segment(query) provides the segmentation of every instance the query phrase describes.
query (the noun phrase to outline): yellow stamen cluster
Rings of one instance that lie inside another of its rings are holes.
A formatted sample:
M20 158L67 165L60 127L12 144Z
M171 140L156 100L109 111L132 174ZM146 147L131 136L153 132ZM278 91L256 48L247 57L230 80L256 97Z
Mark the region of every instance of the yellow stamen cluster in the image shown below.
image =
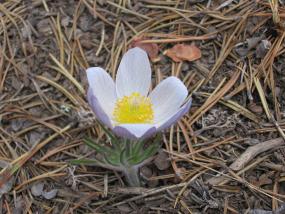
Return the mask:
M152 123L153 121L154 116L152 104L150 98L143 96L138 93L133 93L129 96L125 96L117 101L113 112L114 121L120 124L125 123L129 124L138 123Z

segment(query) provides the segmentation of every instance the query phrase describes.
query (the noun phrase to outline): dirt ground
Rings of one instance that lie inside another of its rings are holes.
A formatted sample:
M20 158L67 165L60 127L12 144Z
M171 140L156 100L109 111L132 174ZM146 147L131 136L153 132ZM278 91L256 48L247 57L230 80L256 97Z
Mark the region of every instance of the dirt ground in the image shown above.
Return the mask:
M119 0L113 1L95 0L0 0L0 169L0 213L159 213L223 213L280 214L285 213L285 133L285 42L285 2L281 0L184 0ZM186 85L193 99L191 110L174 126L164 132L161 149L153 161L140 170L144 185L140 188L128 188L120 173L94 166L71 165L69 161L82 157L96 157L96 152L91 150L82 142L86 136L103 141L107 139L95 120L86 100L87 83L85 69L91 66L99 66L107 69L114 78L123 53L138 39L147 46L159 48L158 54L152 59L153 86L170 75L178 76ZM202 56L199 60L176 62L165 55L165 51L177 44L194 45L201 50Z

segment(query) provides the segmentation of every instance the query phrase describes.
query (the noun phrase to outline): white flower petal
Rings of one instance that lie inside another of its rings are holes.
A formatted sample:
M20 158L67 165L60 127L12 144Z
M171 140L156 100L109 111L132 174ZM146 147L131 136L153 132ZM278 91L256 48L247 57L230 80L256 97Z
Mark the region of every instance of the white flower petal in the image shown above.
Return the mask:
M168 118L172 115L178 110L185 100L187 96L188 92L186 87L185 86L182 82L182 81L175 77L169 77L160 83L159 83L157 87L151 92L149 96L153 104L154 116L154 123L158 123Z
M169 127L175 123L189 111L190 107L191 107L192 99L189 99L181 108L168 118L163 121L159 122L161 123L156 124L157 130L157 131L161 131Z
M112 117L112 112L113 114L114 107L116 100L116 92L115 85L113 80L110 76L104 69L97 67L87 68L87 77L90 89L91 89L93 96L95 96L103 110L110 117Z
M156 132L156 128L151 124L121 124L115 127L114 126L113 132L117 135L121 137L133 140L140 139L144 139L151 136Z
M94 96L91 88L89 88L87 93L87 97L89 104L91 107L91 108L95 114L98 120L105 125L110 128L113 128L112 124L112 120L110 118L102 108L99 102L98 103L98 99Z
M148 94L150 88L151 80L151 69L148 57L146 52L139 48L133 48L126 52L123 57L119 66L116 78L116 84L117 96L120 98L124 96L128 96L134 92L137 92L144 96Z

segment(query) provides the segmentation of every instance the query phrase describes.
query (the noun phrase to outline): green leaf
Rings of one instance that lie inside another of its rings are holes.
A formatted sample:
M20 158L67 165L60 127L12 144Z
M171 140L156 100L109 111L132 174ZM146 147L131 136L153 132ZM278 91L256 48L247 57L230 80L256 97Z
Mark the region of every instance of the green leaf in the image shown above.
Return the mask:
M144 141L140 141L136 143L134 143L132 150L132 154L135 156L140 155L143 149L145 142Z
M139 156L135 156L130 159L128 161L130 165L136 165L140 163L141 161L141 157Z
M88 165L92 165L90 166L102 163L98 160L94 159L78 159L76 160L71 160L69 163L73 165L81 165L79 164Z
M130 159L129 162L134 165L137 164L138 164L149 158L155 154L158 150L160 147L158 143L155 143L149 146L149 147L145 149L141 155L134 156L134 158Z
M116 166L120 165L121 161L120 163L120 153L116 152L112 153L111 153L107 155L104 155L104 158L106 162L112 165L116 165Z
M90 139L84 139L84 143L91 148L95 150L99 153L103 154L105 153L109 153L110 151L110 149L106 146L102 146L94 142Z
M158 144L154 144L150 146L145 150L145 154L146 158L144 159L146 159L152 156L156 153L157 153L160 147L160 145Z
M114 139L111 139L112 148L116 150L120 150L121 148L120 140L116 139L112 140Z
M125 145L126 152L126 156L129 157L131 154L131 141L130 140L126 140Z
M111 139L112 146L116 147L115 148L115 149L119 149L120 147L120 142L119 142L120 140L114 135L102 124L98 121L97 121L99 125L110 139Z
M100 127L101 127L108 137L110 137L112 142L115 141L119 140L105 127L105 126L98 121L97 121Z
M127 163L128 157L127 156L127 152L126 148L124 148L121 153L120 156L120 162L122 165L126 165Z
M162 138L162 134L160 133L158 133L155 138L154 141L155 144L159 144Z

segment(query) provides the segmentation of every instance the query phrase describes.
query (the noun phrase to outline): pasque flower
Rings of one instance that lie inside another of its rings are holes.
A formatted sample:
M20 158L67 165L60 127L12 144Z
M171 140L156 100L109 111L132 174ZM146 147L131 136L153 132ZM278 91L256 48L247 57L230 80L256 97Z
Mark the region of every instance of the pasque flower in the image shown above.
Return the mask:
M92 67L87 69L87 75L89 86L87 97L90 105L99 120L113 131L118 136L128 139L144 139L151 136L157 132L167 128L173 124L183 116L189 109L191 105L191 99L186 100L188 93L187 89L181 80L173 76L167 78L160 83L150 93L151 79L151 69L149 60L146 52L139 48L134 48L129 50L124 54L118 69L115 82L105 70L99 67Z

